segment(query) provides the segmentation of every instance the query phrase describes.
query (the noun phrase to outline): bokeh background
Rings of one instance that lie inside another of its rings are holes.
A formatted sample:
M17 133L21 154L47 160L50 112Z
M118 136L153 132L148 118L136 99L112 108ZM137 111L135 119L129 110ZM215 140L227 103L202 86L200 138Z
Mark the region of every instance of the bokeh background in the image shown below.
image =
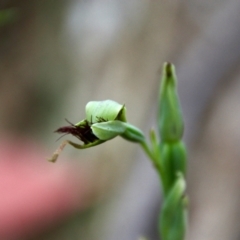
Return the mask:
M84 109L87 101L110 99L126 104L128 120L148 134L150 128L157 128L155 123L159 82L162 63L169 60L176 65L179 82L179 92L185 119L185 140L189 148L188 192L190 199L190 224L187 240L240 240L240 103L240 2L236 0L223 1L211 0L190 0L186 1L174 0L40 0L0 0L0 240L136 240L141 236L145 236L150 240L157 239L157 222L161 199L160 185L153 167L138 146L118 138L97 147L79 151L67 146L56 164L52 164L46 161L61 141L55 142L58 136L52 132L57 128L65 124L65 118L74 123L84 118Z

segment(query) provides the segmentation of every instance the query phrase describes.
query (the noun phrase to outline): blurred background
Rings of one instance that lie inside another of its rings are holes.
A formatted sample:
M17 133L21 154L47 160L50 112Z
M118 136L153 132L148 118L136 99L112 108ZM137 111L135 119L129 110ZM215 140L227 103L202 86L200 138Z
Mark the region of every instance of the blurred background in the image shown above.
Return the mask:
M187 240L240 240L240 147L240 98L240 1L194 0L183 1L177 0L166 1L132 0L0 0L0 240L7 240L137 240L141 235L151 240L157 240L157 222L161 199L161 191L157 176L152 165L138 146L118 138L97 147L79 151L67 146L57 162L53 164L46 161L62 140L56 141L59 136L52 133L55 129L66 124L65 118L74 123L85 118L85 106L88 101L111 99L126 105L128 120L148 134L150 128L157 128L155 123L159 80L163 62L171 60L176 66L179 83L179 92L185 119L185 140L189 149L188 192L190 199L190 224ZM73 139L69 135L65 139Z

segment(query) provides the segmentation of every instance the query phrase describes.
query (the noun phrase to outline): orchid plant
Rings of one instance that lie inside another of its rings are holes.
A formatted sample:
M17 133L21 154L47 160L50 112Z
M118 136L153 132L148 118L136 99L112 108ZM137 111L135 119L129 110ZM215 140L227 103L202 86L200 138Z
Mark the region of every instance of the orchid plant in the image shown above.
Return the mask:
M65 146L69 144L78 149L83 149L92 147L101 144L118 136L132 142L139 143L142 148L152 162L160 178L163 191L163 203L159 220L159 232L162 240L184 240L187 227L187 198L185 194L186 184L185 178L186 174L187 157L185 145L182 140L184 128L183 118L177 91L177 81L174 64L169 63L164 63L160 89L159 93L158 126L159 139L153 130L150 131L150 141L147 140L142 131L133 125L126 121L126 106L111 100L99 101L91 101L86 106L86 118L76 124L68 123L71 125L62 127L56 130L57 133L70 134L81 140L82 144L80 144L67 140L62 143L49 160L54 163Z

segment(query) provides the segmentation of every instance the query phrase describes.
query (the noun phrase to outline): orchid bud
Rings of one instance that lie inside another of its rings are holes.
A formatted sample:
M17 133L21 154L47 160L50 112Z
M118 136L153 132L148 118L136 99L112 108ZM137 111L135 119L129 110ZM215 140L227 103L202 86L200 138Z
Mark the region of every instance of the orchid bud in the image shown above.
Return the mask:
M177 172L181 172L184 176L186 175L187 161L187 156L185 144L181 141L175 141L177 142L169 143L162 143L160 144L161 154L161 160L160 164L162 167L163 175L162 180L165 194L167 194L172 187L174 183L176 180L176 174Z
M181 173L178 173L177 176L176 180L174 184L166 198L163 205L160 217L160 225L161 239L168 240L183 240L185 236L187 221L187 215L186 210L187 204L187 200L184 194L186 186L186 183Z
M163 67L163 72L161 86L160 90L159 109L159 113L158 122L160 134L163 141L173 141L180 140L183 134L184 126L183 121L182 114L179 101L177 91L177 86L175 70L174 65L170 63L165 63Z

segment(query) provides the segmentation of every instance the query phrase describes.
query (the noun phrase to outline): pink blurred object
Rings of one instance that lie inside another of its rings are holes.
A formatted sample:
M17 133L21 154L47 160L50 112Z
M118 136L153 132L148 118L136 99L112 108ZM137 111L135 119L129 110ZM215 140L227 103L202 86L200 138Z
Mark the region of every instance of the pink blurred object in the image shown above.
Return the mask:
M24 236L28 236L36 232L38 232L62 219L78 209L86 207L89 194L89 184L87 172L80 169L73 164L67 164L71 160L67 161L61 155L61 161L54 164L47 162L46 157L51 156L51 152L47 153L38 145L29 140L15 137L11 139L4 139L0 140L0 240L11 239L17 239Z

